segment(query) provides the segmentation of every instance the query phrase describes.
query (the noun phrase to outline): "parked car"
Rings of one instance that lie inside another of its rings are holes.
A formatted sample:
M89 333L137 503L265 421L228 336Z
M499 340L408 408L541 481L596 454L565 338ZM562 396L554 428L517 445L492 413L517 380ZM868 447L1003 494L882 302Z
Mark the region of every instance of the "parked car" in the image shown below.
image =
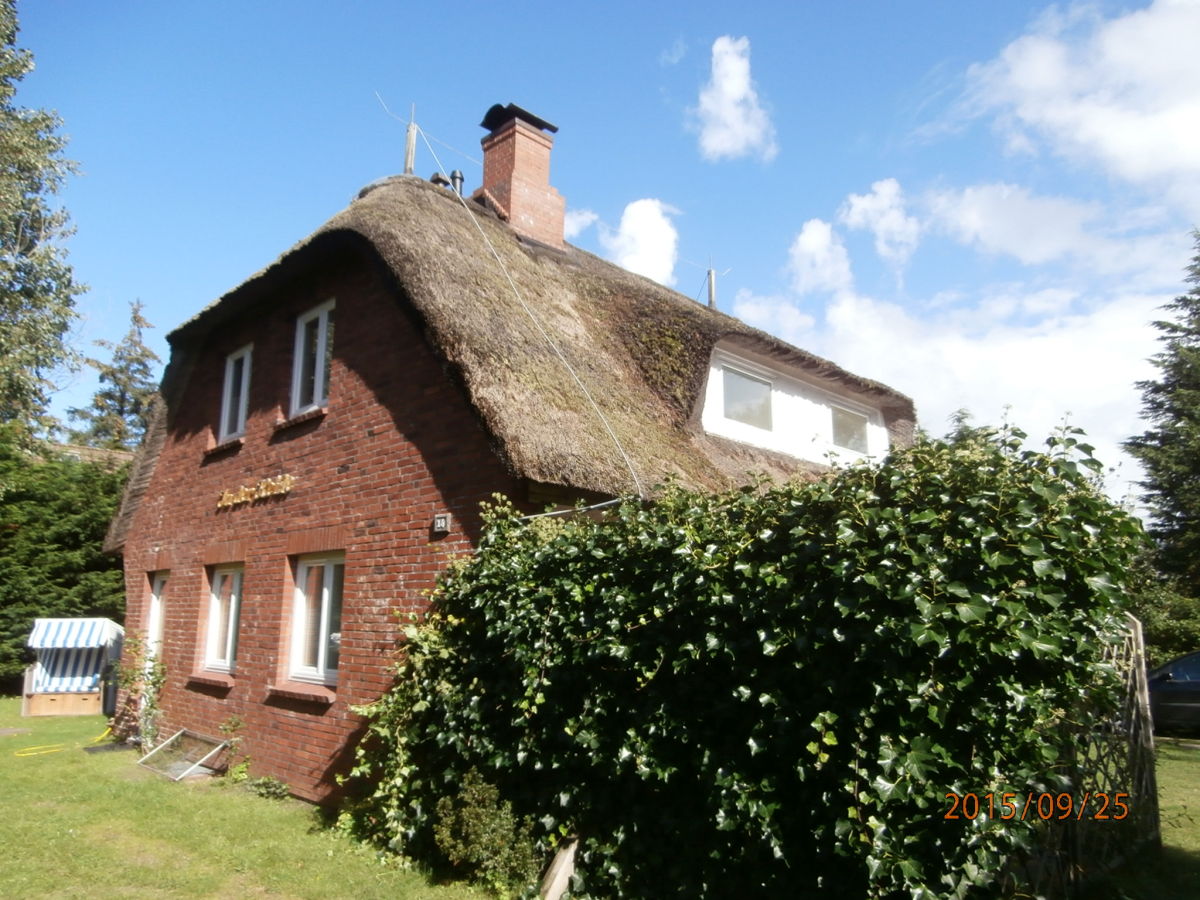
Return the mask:
M1151 710L1155 732L1200 732L1200 650L1175 659L1150 671L1148 676Z

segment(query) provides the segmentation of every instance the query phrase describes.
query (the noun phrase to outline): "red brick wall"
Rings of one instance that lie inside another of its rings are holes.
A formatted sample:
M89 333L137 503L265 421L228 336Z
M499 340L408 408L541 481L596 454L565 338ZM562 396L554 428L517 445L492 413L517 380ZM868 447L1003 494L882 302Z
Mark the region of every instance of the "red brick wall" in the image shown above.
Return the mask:
M468 551L479 534L478 503L498 490L516 498L521 487L501 465L470 406L369 259L350 254L337 265L296 279L254 310L211 334L171 412L169 434L125 545L128 629L146 629L151 571L168 569L163 655L168 677L161 699L165 735L183 727L217 737L220 724L235 714L244 721L242 751L252 757L251 776L272 775L288 783L295 794L315 801L327 798L345 768L361 721L348 707L372 700L388 687L397 649L397 613L424 610L427 592L450 556ZM325 549L345 552L345 581L338 683L333 689L287 682L294 556ZM280 429L289 405L296 316L331 298L336 298L333 362L327 414ZM204 672L204 641L209 595L209 565L235 562L245 564L238 651L233 675ZM247 433L241 445L213 454L226 355L253 342ZM296 479L290 493L218 510L219 493L286 473ZM439 511L453 514L451 534L433 535L431 521Z

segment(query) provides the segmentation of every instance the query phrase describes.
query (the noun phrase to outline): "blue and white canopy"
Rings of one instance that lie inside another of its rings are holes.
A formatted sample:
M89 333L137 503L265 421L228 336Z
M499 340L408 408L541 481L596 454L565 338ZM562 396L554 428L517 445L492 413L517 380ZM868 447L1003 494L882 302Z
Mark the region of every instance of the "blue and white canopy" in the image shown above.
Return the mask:
M34 667L33 691L37 693L86 692L98 690L103 669L107 661L117 655L124 632L121 626L106 618L88 618L68 619L38 618L35 623L27 645L37 650L37 661Z
M108 618L39 618L35 620L32 632L27 642L28 646L35 649L82 648L92 648L103 647L113 644L122 638L124 633L123 628Z

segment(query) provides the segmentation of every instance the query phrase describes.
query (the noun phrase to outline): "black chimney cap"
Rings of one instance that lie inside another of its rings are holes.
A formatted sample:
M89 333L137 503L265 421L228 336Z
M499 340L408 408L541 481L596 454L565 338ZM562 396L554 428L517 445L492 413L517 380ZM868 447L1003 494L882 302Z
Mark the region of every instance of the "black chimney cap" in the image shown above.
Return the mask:
M506 107L496 103L489 109L480 125L491 132L495 132L512 120L519 119L549 133L557 133L558 127L514 104L510 103Z

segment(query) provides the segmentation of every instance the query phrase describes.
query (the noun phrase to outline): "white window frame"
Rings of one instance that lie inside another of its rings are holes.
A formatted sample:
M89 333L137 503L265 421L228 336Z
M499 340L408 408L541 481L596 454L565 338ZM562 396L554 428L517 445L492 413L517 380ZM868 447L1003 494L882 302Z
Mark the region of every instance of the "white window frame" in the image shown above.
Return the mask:
M219 428L219 443L234 439L245 435L253 345L247 345L228 355L226 359ZM236 396L234 396L234 373L238 360L243 360L241 384ZM232 429L230 425L231 412L235 418Z
M722 375L722 415L728 421L737 423L742 427L752 428L766 432L770 432L774 430L773 426L775 417L774 406L774 396L775 390L774 379L761 374L753 374L737 367L722 363L721 369ZM729 402L728 397L729 375L733 375L765 386L767 393L767 414L768 424L764 426L729 415Z
M291 629L290 678L299 681L329 685L336 685L340 652L345 576L345 559L342 553L327 553L296 558L293 606ZM325 567L320 588L320 606L317 617L314 649L309 623L307 587L309 570L319 566ZM338 647L338 658L330 662L328 652L331 645ZM315 660L312 652L315 648Z
M839 452L855 454L861 456L868 454L870 439L870 428L871 420L868 414L839 403L830 403L830 443ZM836 424L836 419L839 412L845 414L853 416L861 421L863 448L856 448L838 442L836 436L837 431Z
M169 571L150 572L151 588L148 607L146 631L145 664L148 673L156 660L161 658L164 635L165 593L169 578Z
M244 582L244 567L240 564L213 567L211 574L205 657L205 669L232 674L236 664L236 656L240 624L241 601ZM228 611L222 609L222 595L225 579L233 579ZM224 621L224 631L222 634L222 621Z
M328 402L329 387L328 382L330 373L326 371L324 362L330 353L332 311L335 307L335 300L331 299L298 317L295 338L290 415L295 416L325 406ZM317 320L317 340L313 355L313 385L311 397L300 397L303 384L307 349L305 339L307 324Z

